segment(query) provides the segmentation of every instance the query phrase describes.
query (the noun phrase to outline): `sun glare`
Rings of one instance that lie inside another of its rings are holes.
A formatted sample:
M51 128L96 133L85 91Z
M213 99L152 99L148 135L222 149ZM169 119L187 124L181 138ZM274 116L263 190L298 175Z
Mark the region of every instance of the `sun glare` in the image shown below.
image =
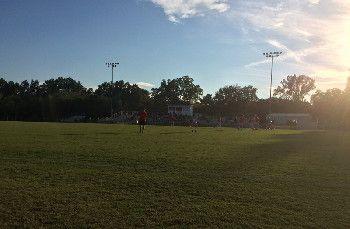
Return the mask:
M350 66L350 20L346 25L344 33L341 38L340 37L342 43L344 47L345 48L340 50L341 54L341 61L345 66L350 67L349 64Z

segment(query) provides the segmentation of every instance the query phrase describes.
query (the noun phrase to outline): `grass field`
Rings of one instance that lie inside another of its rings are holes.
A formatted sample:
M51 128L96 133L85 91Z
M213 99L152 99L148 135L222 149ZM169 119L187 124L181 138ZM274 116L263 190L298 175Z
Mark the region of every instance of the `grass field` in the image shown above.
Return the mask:
M227 128L200 128L196 134L184 127L162 127L148 126L144 134L137 134L137 126L117 125L37 123L0 122L0 226L56 227L55 226L91 227L180 226L215 227L231 226L252 227L263 227L272 226L350 228L350 133L342 132L308 132L283 130L269 131L239 131Z

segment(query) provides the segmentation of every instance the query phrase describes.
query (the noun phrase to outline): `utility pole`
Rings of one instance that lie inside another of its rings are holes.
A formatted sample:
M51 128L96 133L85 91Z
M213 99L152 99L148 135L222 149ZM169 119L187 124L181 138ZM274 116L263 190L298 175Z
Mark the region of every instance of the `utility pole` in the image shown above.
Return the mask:
M114 80L114 68L116 68L119 63L115 62L107 62L106 65L108 68L111 68L112 76L111 82L110 97L111 113L111 120L113 116L113 96Z
M281 52L266 52L268 53L263 53L264 56L268 58L271 58L272 64L271 63L271 68L270 85L270 90L269 107L269 114L273 113L272 112L272 91L273 77L273 73L274 59L281 55L283 53Z

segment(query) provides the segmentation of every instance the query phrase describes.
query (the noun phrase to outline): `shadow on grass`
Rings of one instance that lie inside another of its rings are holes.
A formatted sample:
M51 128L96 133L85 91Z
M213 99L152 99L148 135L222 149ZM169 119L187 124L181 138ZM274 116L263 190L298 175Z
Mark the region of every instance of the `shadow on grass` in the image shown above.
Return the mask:
M350 179L349 167L350 159L349 153L350 145L350 133L319 131L306 131L285 134L279 133L272 137L273 142L252 145L248 151L249 155L235 165L239 174L238 178L242 183L249 180L254 188L259 191L252 192L259 200L263 202L266 206L270 204L276 206L282 211L290 212L290 216L281 216L279 218L293 223L297 226L304 225L320 227L345 226L350 224L350 217L345 213L350 206L349 204L344 204L350 197L349 193L350 183L346 182ZM272 218L268 217L265 220L273 225ZM318 212L311 209L323 209ZM268 196L266 202L263 196ZM303 221L307 217L309 221Z
M63 133L60 135L65 136L83 136L86 134L78 133Z
M103 135L121 135L122 133L108 132L101 132L96 134Z
M179 132L181 131L175 132L165 132L159 134L163 135L167 135L178 134L190 133L190 129L189 131L183 131Z
M305 154L320 151L326 147L331 150L337 147L334 143L334 139L337 139L337 136L328 136L326 132L322 131L307 131L299 133L287 133L289 134L278 133L272 137L272 142L266 142L255 144L249 145L247 149L247 153L244 157L243 161L239 161L237 167L247 167L254 168L261 165L266 164L272 164L276 161L279 161L284 158L288 158L292 154Z

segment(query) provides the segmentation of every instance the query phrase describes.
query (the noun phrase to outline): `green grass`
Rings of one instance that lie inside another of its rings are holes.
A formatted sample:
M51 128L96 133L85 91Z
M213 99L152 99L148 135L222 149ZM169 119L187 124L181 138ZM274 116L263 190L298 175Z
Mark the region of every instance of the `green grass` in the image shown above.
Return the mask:
M272 226L350 228L350 133L342 132L308 132L283 130L267 131L236 130L227 128L200 128L197 133L192 133L189 128L148 126L143 134L137 134L137 126L119 125L35 123L7 122L0 122L0 226L54 227L59 226L82 227L130 227L145 226L149 227L180 226L215 227L233 226L250 227L263 227Z

